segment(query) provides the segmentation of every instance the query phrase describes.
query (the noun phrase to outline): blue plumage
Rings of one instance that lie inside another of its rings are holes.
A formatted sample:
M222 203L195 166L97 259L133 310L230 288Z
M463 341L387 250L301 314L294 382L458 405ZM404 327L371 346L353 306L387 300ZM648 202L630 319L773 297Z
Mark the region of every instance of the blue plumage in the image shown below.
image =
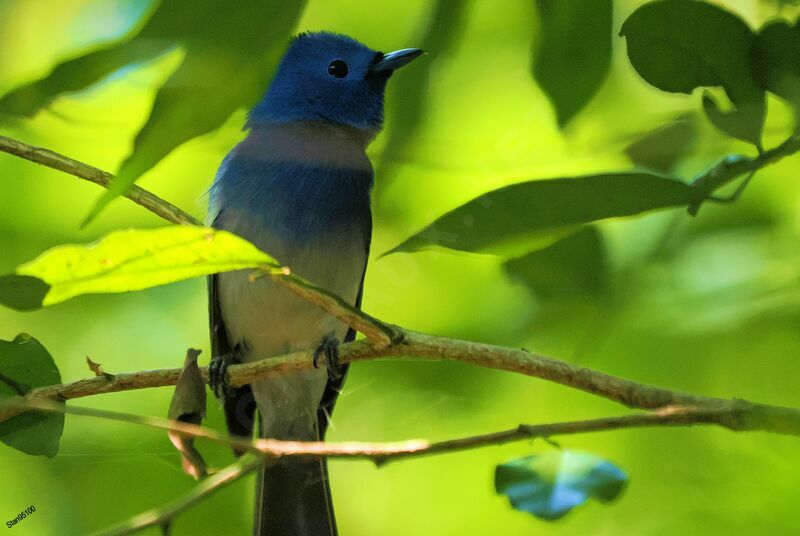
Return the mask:
M416 48L381 54L346 36L329 33L312 33L299 35L291 43L264 98L248 115L248 136L224 159L210 192L210 219L213 225L245 237L302 276L359 307L371 233L370 194L374 173L364 150L383 125L384 88L392 72L421 54ZM244 271L214 275L209 284L213 360L212 383L221 381L226 363L262 359L292 351L312 349L333 337L350 341L355 335L344 324L265 278L252 282ZM302 440L322 439L343 376L329 377L327 371L311 369L263 379L241 389L227 389L223 400L230 433L248 436L252 433L254 406L260 411L259 433L263 437ZM262 473L256 510L255 534L286 535L336 534L325 461L285 460Z
M381 54L348 37L331 33L310 33L300 35L294 39L279 65L276 75L265 97L250 113L248 125L284 123L301 120L318 120L346 125L365 130L371 129L378 130L382 124L384 91L390 72L368 77L370 66L380 60ZM339 78L329 75L328 70L331 63L336 60L343 61L347 66L347 76Z

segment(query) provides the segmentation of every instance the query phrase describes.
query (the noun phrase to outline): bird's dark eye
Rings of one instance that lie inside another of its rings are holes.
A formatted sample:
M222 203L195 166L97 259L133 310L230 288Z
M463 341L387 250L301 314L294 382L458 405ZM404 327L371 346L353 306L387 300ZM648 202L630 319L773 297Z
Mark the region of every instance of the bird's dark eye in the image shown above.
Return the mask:
M349 71L348 66L344 61L340 60L335 60L329 64L328 69L328 74L333 77L338 78L342 78L346 77Z

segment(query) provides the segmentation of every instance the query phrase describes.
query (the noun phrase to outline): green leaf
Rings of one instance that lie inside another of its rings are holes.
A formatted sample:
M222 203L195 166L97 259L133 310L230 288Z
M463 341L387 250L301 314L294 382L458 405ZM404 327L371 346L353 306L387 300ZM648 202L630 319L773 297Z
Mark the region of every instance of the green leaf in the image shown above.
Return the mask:
M182 143L217 129L236 110L253 105L263 93L305 5L305 0L288 1L270 0L239 2L233 9L227 0L209 0L202 2L187 0L170 0L159 3L131 33L81 57L63 62L46 77L14 91L0 101L0 113L31 116L63 92L83 90L122 66L155 57L176 46L181 46L185 52L183 62L158 91L149 118L136 137L133 151L123 163L115 179L84 222L90 221L109 201L126 192L137 179Z
M635 11L623 24L620 34L626 37L629 59L636 70L648 83L664 91L690 94L699 87L722 87L735 107L734 111L727 113L726 125L734 121L740 125L735 129L727 129L726 133L736 132L736 137L760 146L760 141L766 110L765 94L756 79L753 60L756 35L743 20L728 11L707 3L690 0L665 0L646 4Z
M252 106L264 92L303 9L305 1L282 2L278 0L238 2L234 10L227 0L215 0L199 3L188 0L177 2L167 2L154 17L152 23L167 24L178 24L181 32L178 36L186 51L185 60L158 91L150 116L136 138L133 152L123 163L117 175L83 222L87 224L113 199L127 192L136 180L182 143L217 129L237 109Z
M599 89L607 75L610 66L612 49L611 39L613 15L613 0L585 0L578 2L547 0L537 0L536 4L540 15L540 31L534 51L532 72L535 79L555 108L559 126L563 127L588 103Z
M647 173L616 173L573 178L563 178L525 182L511 185L486 193L447 213L387 253L419 251L434 246L440 246L461 251L510 254L522 254L536 247L544 247L572 232L576 226L607 218L629 216L652 210L676 206L686 206L699 201L700 191L682 182Z
M57 366L48 352L37 340L26 334L20 334L12 341L0 340L0 403L14 396L23 394L33 388L61 384L61 378ZM57 454L64 423L64 415L59 413L48 413L28 411L0 423L0 441L11 447L31 455L44 455L52 458Z
M525 285L540 298L545 300L569 298L594 299L598 297L606 290L609 280L609 270L606 251L603 242L602 236L594 226L587 226L546 248L506 262L504 268L509 277Z
M496 492L507 496L515 509L530 513L539 518L550 521L561 518L575 507L580 505L592 498L606 503L615 500L623 490L627 481L625 473L612 463L591 454L576 451L560 450L541 455L519 458L497 466L495 474L495 484Z
M39 278L28 276L22 276L14 274L0 275L0 303L17 310L22 311L30 311L40 308L42 303L50 289L50 286Z
M800 109L800 19L793 26L783 20L776 20L768 23L760 29L756 41L756 63L759 79L763 87L767 90L791 103L796 110Z
M114 293L139 290L185 279L221 272L265 266L279 266L276 261L245 240L228 232L201 227L176 225L152 230L131 230L112 232L96 243L85 245L64 245L50 249L32 261L18 267L16 271L0 280L0 301L9 307L28 309L55 304L79 295L94 293ZM21 281L28 281L31 292L27 295L20 289L16 295L1 291ZM30 284L30 278L41 280L41 285ZM43 285L47 285L47 292L42 295Z
M697 136L697 123L694 115L686 114L669 123L642 135L625 148L625 152L634 164L641 167L664 173L670 173L676 165L689 151L696 142Z
M0 114L33 117L39 111L50 104L55 98L64 93L82 90L99 81L113 72L127 65L151 59L164 53L176 45L172 40L136 38L130 41L110 45L110 47L93 51L77 58L66 61L60 64L45 78L20 87L2 97L0 101Z
M753 137L753 131L750 125L741 120L741 114L740 110L733 109L728 111L723 111L719 106L717 102L709 91L704 91L702 97L702 106L705 114L709 121L719 130L734 138L746 141L760 147L760 141L759 137Z

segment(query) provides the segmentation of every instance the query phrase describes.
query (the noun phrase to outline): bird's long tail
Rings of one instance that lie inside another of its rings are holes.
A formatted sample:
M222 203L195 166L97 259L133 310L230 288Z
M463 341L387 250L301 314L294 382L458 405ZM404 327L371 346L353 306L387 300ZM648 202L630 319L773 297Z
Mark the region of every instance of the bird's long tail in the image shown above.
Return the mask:
M296 458L285 458L266 469L262 469L258 477L257 502L255 512L254 536L336 536L337 533L325 459L311 460L303 460Z

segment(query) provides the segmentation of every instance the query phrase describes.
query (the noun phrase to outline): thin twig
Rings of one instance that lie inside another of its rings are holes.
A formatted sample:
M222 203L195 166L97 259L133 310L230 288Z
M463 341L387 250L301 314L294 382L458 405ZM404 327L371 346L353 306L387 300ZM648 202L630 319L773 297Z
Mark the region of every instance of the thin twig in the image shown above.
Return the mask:
M266 272L269 277L303 299L317 306L355 330L365 335L372 345L376 347L385 347L400 341L402 337L399 328L383 322L354 307L335 294L331 293L292 273L287 267L280 271L270 270Z
M731 417L739 418L739 409L733 405L715 408L692 406L667 406L647 413L574 421L532 425L522 424L511 429L435 442L419 439L391 442L352 442L290 441L271 439L250 440L228 436L206 427L174 420L89 408L70 407L50 401L25 402L26 409L91 417L145 426L156 429L171 431L184 435L208 440L272 459L291 457L316 458L321 457L371 460L377 464L383 464L396 459L446 453L503 444L521 440L634 428L670 426L715 425L723 426Z
M699 176L692 181L692 185L702 189L709 195L742 175L752 173L800 151L800 136L791 136L775 148L765 151L754 157L739 157L727 158Z
M94 183L108 189L109 182L113 179L113 175L107 172L47 149L30 145L4 136L0 136L0 150L30 161L61 171ZM158 216L170 222L179 224L202 225L199 220L172 204L146 190L134 185L125 196Z
M239 461L224 468L203 480L186 495L166 505L152 509L136 516L114 527L98 532L95 536L121 536L135 533L152 526L165 526L181 513L225 486L237 480L264 465L264 459L259 457L245 457Z
M632 408L651 410L676 405L701 407L707 410L719 410L717 423L737 431L757 430L783 434L800 435L800 410L762 404L736 399L732 400L688 394L643 384L526 351L411 332L403 331L403 343L378 349L367 341L358 341L342 345L339 360L343 363L388 358L442 359L462 362L532 376L606 398ZM42 400L64 400L117 391L174 385L180 374L180 368L115 374L113 382L99 376L67 384L33 389L26 396L12 398L11 403L20 404ZM313 367L313 351L308 350L228 367L228 382L233 386L240 386L264 377ZM21 406L0 408L0 422L22 412ZM208 380L207 369L201 368L204 381Z
M198 426L177 422L95 410L66 409L67 412L142 424L179 431L186 434L244 447L251 452L250 456L213 474L182 497L164 506L152 509L114 527L100 532L95 536L119 536L135 533L148 527L168 524L178 515L212 494L220 488L231 483L275 458L287 456L330 457L371 460L378 466L403 458L446 453L502 444L514 441L539 438L548 439L553 436L636 428L670 426L685 426L716 423L713 411L689 407L669 407L650 413L588 420L536 425L522 425L508 430L431 443L423 440L392 443L373 443L351 442L339 443L257 440L251 443L218 435L215 431ZM52 411L64 411L64 405L53 404Z

